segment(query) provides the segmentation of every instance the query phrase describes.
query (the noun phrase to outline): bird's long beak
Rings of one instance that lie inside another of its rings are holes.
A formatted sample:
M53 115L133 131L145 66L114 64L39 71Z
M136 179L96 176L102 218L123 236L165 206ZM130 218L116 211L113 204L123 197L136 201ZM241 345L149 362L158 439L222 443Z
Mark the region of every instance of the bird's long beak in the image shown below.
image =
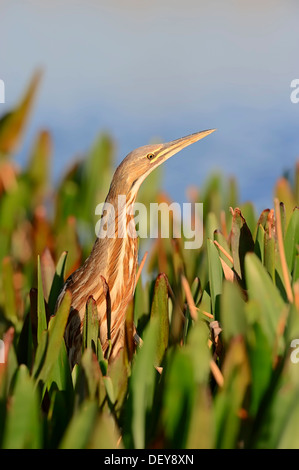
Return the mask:
M172 156L177 153L184 148L202 139L216 130L217 129L209 129L211 130L206 130L189 135L175 140L164 144L163 145L158 154L158 158L164 161Z

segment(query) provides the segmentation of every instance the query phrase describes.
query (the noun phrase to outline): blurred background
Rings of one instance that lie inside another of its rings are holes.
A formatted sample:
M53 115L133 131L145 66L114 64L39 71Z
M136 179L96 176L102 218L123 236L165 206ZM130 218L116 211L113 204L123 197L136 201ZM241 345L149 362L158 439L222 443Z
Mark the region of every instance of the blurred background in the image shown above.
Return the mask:
M55 144L51 178L57 183L76 156L84 155L100 131L106 130L115 141L117 163L132 149L156 139L167 141L201 130L216 127L218 132L167 162L163 171L163 189L178 202L186 201L186 189L190 184L201 185L209 173L217 169L225 175L234 175L238 181L241 201L252 200L259 210L272 206L272 187L282 173L292 170L298 156L299 140L298 126L299 106L290 102L291 80L299 78L298 63L299 30L297 23L299 8L298 2L291 0L238 1L158 0L124 0L42 1L1 0L0 59L0 77L5 83L5 104L1 104L1 114L12 107L20 97L34 70L41 67L45 72L22 149L15 158L22 166L27 160L33 139L40 128L50 129Z

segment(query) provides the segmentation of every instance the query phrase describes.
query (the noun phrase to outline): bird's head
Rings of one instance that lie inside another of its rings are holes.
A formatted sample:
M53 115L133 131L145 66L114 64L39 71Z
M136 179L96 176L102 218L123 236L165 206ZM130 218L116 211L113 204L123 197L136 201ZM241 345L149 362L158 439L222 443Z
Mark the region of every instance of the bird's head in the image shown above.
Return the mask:
M195 133L164 144L159 144L147 145L136 149L129 153L120 164L116 170L111 184L110 191L115 196L118 194L124 194L128 195L132 193L136 195L141 184L152 171L164 162L184 148L194 143L215 131L217 129L212 129Z

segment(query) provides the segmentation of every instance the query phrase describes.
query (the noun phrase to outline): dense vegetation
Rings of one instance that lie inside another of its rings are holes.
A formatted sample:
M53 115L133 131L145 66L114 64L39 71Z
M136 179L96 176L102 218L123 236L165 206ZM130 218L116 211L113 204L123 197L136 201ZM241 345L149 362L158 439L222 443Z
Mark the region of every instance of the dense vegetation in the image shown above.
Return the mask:
M52 153L51 134L43 129L37 136L26 167L19 170L12 157L18 150L40 78L37 73L18 106L0 119L0 337L5 343L5 363L0 365L0 446L4 448L291 448L299 447L298 421L299 417L299 365L292 342L299 337L299 209L299 165L295 170L293 180L281 177L274 190L274 208L264 210L258 217L252 203L239 204L236 182L216 175L209 178L204 188L190 190L190 199L204 203L204 243L199 250L185 250L183 238L157 239L149 246L140 241L141 257L148 249L148 255L126 316L126 347L121 356L111 364L103 357L92 298L86 307L82 361L70 371L63 336L71 300L67 294L57 314L53 316L56 298L64 280L88 255L94 240L94 229L97 219L94 210L98 203L104 201L115 165L113 143L107 134L100 136L82 161L72 165L54 190L49 177ZM157 170L143 185L138 199L146 204L167 199L159 190L160 175ZM133 321L143 342L135 352L132 336Z

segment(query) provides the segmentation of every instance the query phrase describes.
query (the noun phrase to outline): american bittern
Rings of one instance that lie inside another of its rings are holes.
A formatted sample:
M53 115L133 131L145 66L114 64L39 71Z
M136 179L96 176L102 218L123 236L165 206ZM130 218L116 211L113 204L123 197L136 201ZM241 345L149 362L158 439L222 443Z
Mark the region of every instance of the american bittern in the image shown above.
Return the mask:
M57 300L56 311L67 289L72 293L72 303L65 334L65 339L70 361L72 366L79 360L81 353L83 323L88 297L93 296L97 307L99 326L99 335L104 354L107 354L108 346L108 320L110 324L110 335L109 358L114 359L123 346L124 338L124 323L127 306L135 288L136 271L138 252L135 224L132 232L133 213L127 209L134 204L140 185L154 169L185 147L199 140L212 133L215 129L192 134L165 144L146 145L131 152L121 163L115 171L106 200L113 208L114 219L108 217L107 225L113 228L114 234L101 238L97 237L90 255L81 267L68 278ZM120 235L119 231L119 220L124 220L124 229ZM125 202L120 206L118 202L120 194ZM109 321L107 317L107 307L109 311ZM106 226L106 234L110 228Z

